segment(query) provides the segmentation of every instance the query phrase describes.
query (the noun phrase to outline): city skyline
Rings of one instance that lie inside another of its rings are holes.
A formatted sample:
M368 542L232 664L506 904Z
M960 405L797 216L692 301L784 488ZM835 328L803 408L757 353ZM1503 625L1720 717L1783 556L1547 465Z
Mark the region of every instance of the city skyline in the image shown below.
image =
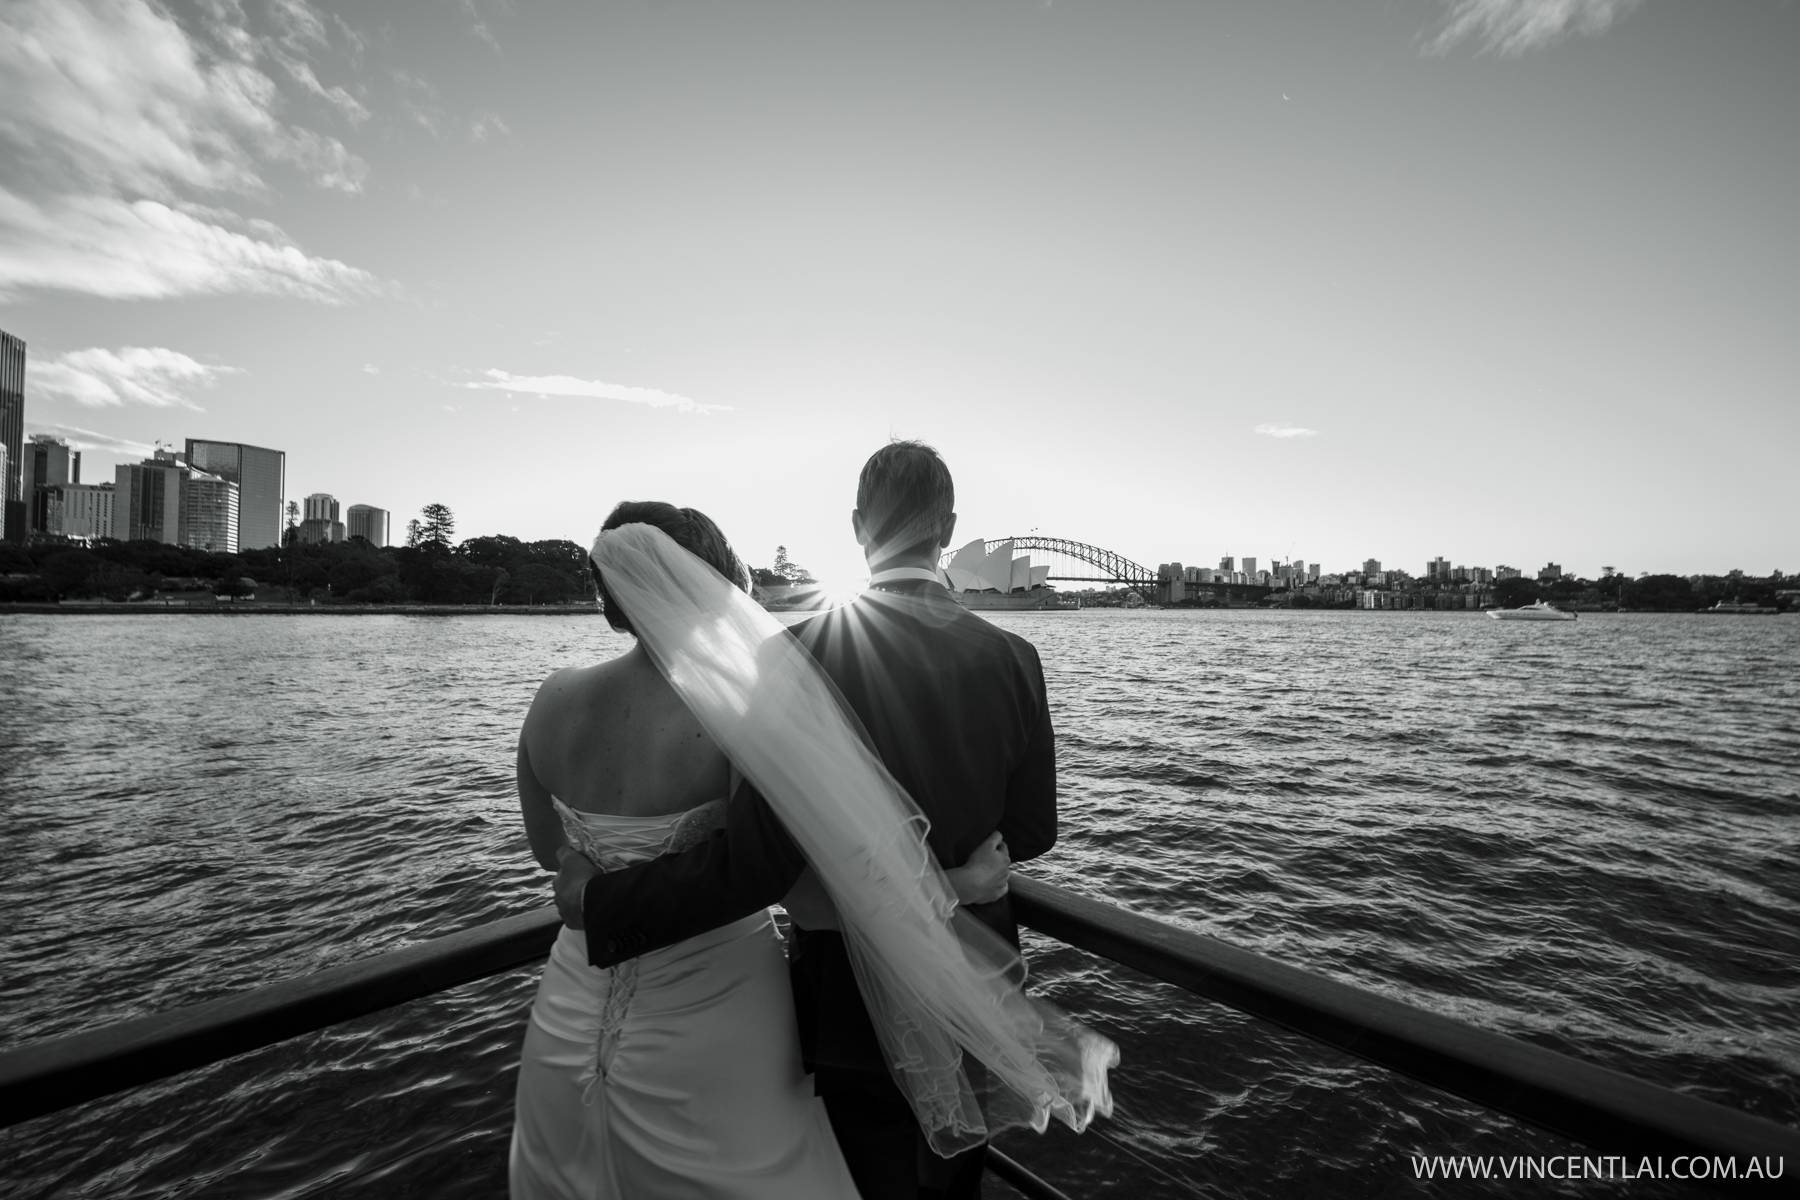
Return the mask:
M1455 579L1459 582L1482 582L1524 575L1545 579L1585 577L1551 560L1534 572L1506 564L1472 566L1437 555L1416 572L1371 558L1349 567L1331 567L1299 557L1223 555L1216 570L1178 561L1161 563L1156 570L1165 574L1172 567L1193 581L1195 572L1223 573L1225 583L1289 578L1318 580L1322 577L1402 577L1415 581ZM391 513L381 507L359 503L345 508L332 493L312 493L300 500L288 500L276 489L280 536L253 542L242 541L245 523L234 499L232 524L238 536L236 548L261 548L279 544L291 531L302 543L339 542L360 536L378 548L391 545ZM183 456L159 445L141 462L119 464L120 478L131 467L192 468L196 475L229 481L236 489L250 459L249 452L264 456L263 483L285 477L285 453L267 448L189 438ZM31 535L60 532L56 528L45 529L35 506L44 498L31 496L33 482L46 483L32 467L50 451L62 454L62 469L52 473L48 486L113 489L115 482L80 484L81 453L58 435L33 432L23 445L23 491ZM1760 577L1761 572L1736 568L1726 572L1660 571L1687 578L1744 574ZM1633 573L1606 563L1588 578L1630 577ZM102 519L95 528L113 531L88 536L119 536L112 519ZM832 587L854 581L854 573L830 581ZM222 472L208 473L208 462L216 459ZM786 549L779 545L773 561L779 561ZM62 535L77 538L84 536L64 529ZM954 552L947 548L944 555L947 562ZM1639 570L1639 578L1654 573Z
M942 448L959 482L960 537L1037 528L1154 563L1253 546L1344 568L1366 556L1419 564L1454 547L1460 561L1687 574L1800 568L1785 480L1800 432L1792 288L1800 253L1781 201L1800 181L1800 11L1793 6L1487 3L1220 5L1189 12L1144 5L840 10L820 5L416 9L251 1L239 16L121 0L104 20L92 4L21 3L0 19L44 59L0 53L10 205L0 217L0 326L30 342L26 428L69 437L97 480L161 442L199 438L286 449L289 498L326 490L405 516L434 501L456 509L464 532L586 540L615 500L656 495L713 512L750 561L769 562L776 543L840 579L861 566L847 526L858 466L891 433ZM247 72L267 83L248 114L226 104L225 82ZM112 70L105 93L83 92L75 61ZM482 461L530 463L530 487Z

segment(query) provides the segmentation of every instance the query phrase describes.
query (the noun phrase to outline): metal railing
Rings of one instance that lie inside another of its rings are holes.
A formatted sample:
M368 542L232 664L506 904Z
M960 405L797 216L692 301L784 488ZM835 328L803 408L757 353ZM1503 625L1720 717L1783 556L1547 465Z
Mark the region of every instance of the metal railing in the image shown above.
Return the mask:
M1607 1154L1770 1156L1800 1162L1800 1131L1268 959L1204 935L1017 874L1012 879L1013 908L1022 925ZM0 1053L0 1126L9 1126L543 959L561 927L554 908L547 908L202 1004L43 1041ZM990 1151L990 1171L1030 1198L1068 1199L1002 1152Z

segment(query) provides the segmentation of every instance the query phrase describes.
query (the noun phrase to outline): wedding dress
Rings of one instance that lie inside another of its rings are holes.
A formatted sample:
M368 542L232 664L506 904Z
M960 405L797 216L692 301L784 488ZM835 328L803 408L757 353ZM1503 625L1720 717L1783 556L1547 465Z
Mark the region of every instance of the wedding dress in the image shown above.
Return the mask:
M1113 1111L1107 1072L1120 1061L1116 1044L1023 990L1025 967L1015 948L957 906L956 898L926 839L930 822L872 750L857 718L816 660L754 600L655 526L634 523L601 532L589 554L612 596L630 613L634 632L658 669L714 742L759 791L807 860L836 910L852 969L890 1070L932 1150L945 1159L980 1145L1002 1129L1025 1125L1041 1132L1053 1117L1080 1133L1094 1117ZM964 1069L965 1053L987 1069L979 1098Z
M856 1193L823 1108L803 1071L786 963L772 919L766 911L607 969L588 966L584 933L563 927L553 948L532 1010L521 1062L509 1175L513 1200L763 1200L855 1200ZM725 800L668 816L632 817L579 812L553 799L570 843L606 871L687 849L724 824Z

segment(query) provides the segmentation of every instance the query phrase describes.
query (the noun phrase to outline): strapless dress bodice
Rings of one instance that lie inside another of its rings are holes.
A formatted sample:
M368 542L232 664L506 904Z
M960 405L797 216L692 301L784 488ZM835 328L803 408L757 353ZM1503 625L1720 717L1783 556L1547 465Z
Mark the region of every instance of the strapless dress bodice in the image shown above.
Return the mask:
M726 800L716 799L680 813L644 817L594 813L575 810L553 795L552 800L570 843L605 872L686 850L725 826Z

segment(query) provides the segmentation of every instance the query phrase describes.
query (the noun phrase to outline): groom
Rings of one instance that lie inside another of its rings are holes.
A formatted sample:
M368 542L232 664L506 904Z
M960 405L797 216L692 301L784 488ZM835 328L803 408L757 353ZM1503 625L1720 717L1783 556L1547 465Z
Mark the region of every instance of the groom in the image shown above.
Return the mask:
M951 474L936 451L922 443L895 441L876 452L862 468L852 524L871 569L871 588L854 603L813 618L791 630L834 681L887 767L930 819L929 844L944 869L959 868L997 832L1014 861L1030 859L1051 848L1057 835L1054 744L1041 665L1032 645L966 611L938 581L937 561L955 531ZM908 1102L890 1076L840 935L827 928L803 928L810 905L788 902L795 921L790 967L803 1055L863 1200L979 1196L985 1146L945 1162L928 1151ZM604 968L742 918L783 900L806 870L807 862L764 798L746 783L729 804L725 831L689 850L604 875L579 854L566 853L556 884L557 903L567 924L586 931L591 965ZM1006 896L963 908L1018 946L1018 936Z

